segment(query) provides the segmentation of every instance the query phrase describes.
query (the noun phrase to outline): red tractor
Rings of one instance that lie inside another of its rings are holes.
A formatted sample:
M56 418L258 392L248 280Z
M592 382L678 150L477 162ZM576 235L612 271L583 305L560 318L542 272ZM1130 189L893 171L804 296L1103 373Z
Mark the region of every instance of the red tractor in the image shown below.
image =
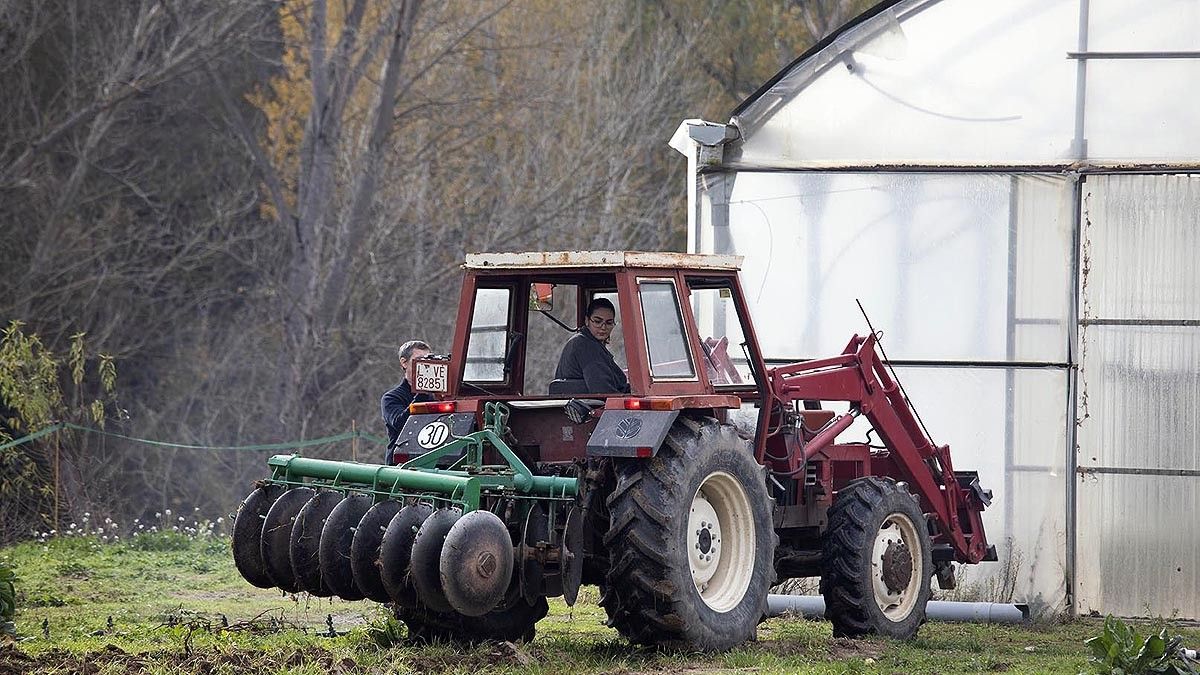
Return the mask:
M997 559L980 519L991 498L974 473L954 471L948 446L934 445L876 350L876 335L853 336L839 356L768 368L758 345L738 277L739 257L619 251L469 255L466 259L455 334L449 355L418 360L414 386L437 396L434 402L415 403L395 446L396 467L277 456L268 461L273 473L243 502L234 529L234 556L242 575L258 586L391 603L414 636L472 639L529 637L555 595L573 604L581 584L598 585L610 625L633 642L721 651L753 638L771 586L787 578L817 576L836 635L913 636L924 619L933 576L943 588L954 587L954 564ZM627 374L629 393L586 391L583 380L552 379L560 349L596 297L611 301L617 322L607 345ZM879 442L837 440L860 415L868 421ZM822 409L822 402L841 402L842 413Z

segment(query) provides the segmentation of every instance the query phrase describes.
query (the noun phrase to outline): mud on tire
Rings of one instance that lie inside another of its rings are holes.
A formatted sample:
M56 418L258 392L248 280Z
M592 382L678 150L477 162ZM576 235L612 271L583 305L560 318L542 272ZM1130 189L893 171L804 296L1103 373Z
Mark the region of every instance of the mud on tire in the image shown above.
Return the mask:
M932 574L931 546L925 518L915 497L891 479L876 477L865 477L852 482L839 491L829 514L820 587L826 606L825 616L832 622L834 636L853 637L868 634L878 634L903 639L912 638L925 619Z
M777 541L762 467L754 460L748 443L739 438L734 429L711 418L679 417L656 456L648 460L619 460L615 462L616 484L607 501L611 523L604 540L611 560L601 601L609 617L609 624L634 643L676 645L707 651L728 649L755 637L756 626L765 615L767 591L774 580L773 556Z

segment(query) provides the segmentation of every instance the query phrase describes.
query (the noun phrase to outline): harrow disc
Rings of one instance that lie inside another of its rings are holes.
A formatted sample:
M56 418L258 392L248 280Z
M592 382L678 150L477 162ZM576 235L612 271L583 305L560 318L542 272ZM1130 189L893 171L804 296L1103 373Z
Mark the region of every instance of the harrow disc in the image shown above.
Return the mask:
M526 602L531 603L546 595L545 568L539 554L539 544L545 544L549 538L549 526L546 513L540 504L535 503L529 508L522 534L522 542L517 551L517 563L519 567L519 584L522 596Z
M355 584L365 597L374 601L384 603L392 601L382 580L379 565L380 547L386 528L393 518L401 509L400 502L392 500L378 502L367 511L359 522L353 535L350 552L350 563Z
M503 521L491 511L477 510L460 517L447 532L441 552L439 566L441 587L449 604L458 612L467 616L482 616L496 607L504 598L512 577L514 553L510 534Z
M235 565L242 577L255 586L261 588L270 588L275 585L267 573L266 564L262 556L261 545L264 519L273 503L285 491L281 485L265 484L258 487L245 498L239 507L234 523L232 537L232 549Z
M319 546L324 525L330 513L336 505L342 501L343 495L333 491L323 490L316 493L301 509L296 518L290 541L290 555L292 567L300 588L318 597L329 597L333 593L322 580L319 558Z
M355 583L351 562L351 549L356 527L371 506L372 498L364 494L354 494L346 497L334 507L326 520L320 539L318 559L321 579L331 592L344 600L352 601L364 599L365 595Z
M584 536L582 522L582 511L577 508L572 508L567 517L561 544L560 557L561 582L564 599L567 605L573 606L578 598L578 592L582 582L584 556L583 549Z
M461 516L461 510L456 507L438 509L424 521L418 532L412 547L412 555L410 563L411 578L419 599L426 607L437 612L452 612L453 608L446 597L440 578L441 556L447 534Z
M381 542L379 555L381 578L390 600L404 607L417 607L417 595L409 574L413 546L418 530L434 510L427 504L419 503L401 508L388 525Z
M263 522L260 550L267 575L273 585L288 593L296 593L301 590L292 568L290 556L290 541L296 516L316 492L312 488L298 487L287 490L272 504Z

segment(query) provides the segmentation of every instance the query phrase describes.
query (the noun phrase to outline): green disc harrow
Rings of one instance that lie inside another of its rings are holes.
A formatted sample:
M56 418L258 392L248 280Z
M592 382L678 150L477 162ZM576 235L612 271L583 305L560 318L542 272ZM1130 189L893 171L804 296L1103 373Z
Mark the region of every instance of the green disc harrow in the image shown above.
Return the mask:
M256 586L354 600L366 598L392 604L411 624L414 613L433 626L459 626L466 617L517 616L517 620L483 623L497 627L485 636L509 639L507 633L521 628L532 614L544 615L545 595L564 594L572 603L578 589L582 558L578 546L581 517L575 506L578 489L577 477L535 474L504 441L509 408L501 402L487 402L481 430L451 438L448 442L397 467L276 454L266 462L272 471L241 504L233 527L234 562L244 578Z

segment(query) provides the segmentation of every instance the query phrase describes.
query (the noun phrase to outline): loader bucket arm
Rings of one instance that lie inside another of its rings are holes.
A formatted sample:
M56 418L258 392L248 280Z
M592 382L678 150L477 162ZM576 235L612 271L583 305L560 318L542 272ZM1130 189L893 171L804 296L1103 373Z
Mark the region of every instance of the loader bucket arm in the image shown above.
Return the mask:
M901 474L895 478L907 481L933 512L959 563L977 563L990 555L980 515L991 495L976 484L962 486L954 474L949 445L935 445L918 421L908 400L877 355L875 334L864 337L855 334L840 356L777 367L769 372L772 397L786 404L799 400L847 401L852 405L850 411L831 420L800 448L805 460L832 444L840 433L850 426L859 414L866 416L892 455Z

